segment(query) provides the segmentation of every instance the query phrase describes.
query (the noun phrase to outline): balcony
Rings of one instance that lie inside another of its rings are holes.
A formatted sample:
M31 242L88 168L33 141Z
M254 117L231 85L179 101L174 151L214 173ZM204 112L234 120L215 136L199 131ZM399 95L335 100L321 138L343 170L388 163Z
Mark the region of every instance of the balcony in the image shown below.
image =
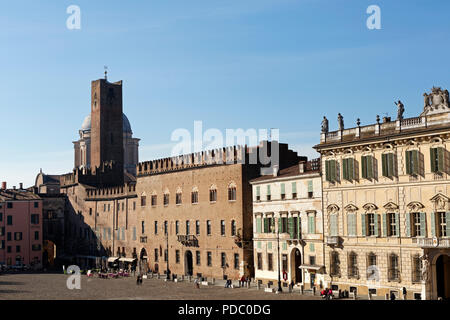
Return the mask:
M338 236L327 236L326 239L326 244L332 246L337 246L341 244L341 238Z
M450 248L450 239L448 238L417 238L416 241L417 245L423 248Z
M198 239L193 235L177 235L177 241L181 243L183 245L189 247L193 246L194 247L198 247Z
M147 236L141 236L140 239L140 243L147 243Z

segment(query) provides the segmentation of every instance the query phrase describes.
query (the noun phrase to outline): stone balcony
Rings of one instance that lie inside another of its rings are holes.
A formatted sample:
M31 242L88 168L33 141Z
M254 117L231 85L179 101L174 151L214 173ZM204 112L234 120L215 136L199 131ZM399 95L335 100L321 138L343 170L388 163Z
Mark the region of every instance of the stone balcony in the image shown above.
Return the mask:
M340 245L342 241L341 237L337 236L326 236L325 240L326 244L332 246L336 246Z
M416 244L422 248L450 248L450 238L438 238L434 237L436 238L419 238L415 239Z

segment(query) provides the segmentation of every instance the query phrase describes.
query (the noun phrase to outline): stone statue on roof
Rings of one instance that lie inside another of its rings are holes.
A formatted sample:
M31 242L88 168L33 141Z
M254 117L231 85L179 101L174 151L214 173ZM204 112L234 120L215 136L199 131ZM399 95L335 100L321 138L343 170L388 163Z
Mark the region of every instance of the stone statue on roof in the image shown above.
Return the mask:
M397 120L403 120L403 114L405 110L404 107L403 103L399 100L397 101L399 102L394 102L397 106L398 107L397 114Z
M324 116L322 121L321 128L321 132L324 133L328 133L329 129L328 119Z
M344 124L343 117L339 112L338 115L338 127L340 131L344 130Z

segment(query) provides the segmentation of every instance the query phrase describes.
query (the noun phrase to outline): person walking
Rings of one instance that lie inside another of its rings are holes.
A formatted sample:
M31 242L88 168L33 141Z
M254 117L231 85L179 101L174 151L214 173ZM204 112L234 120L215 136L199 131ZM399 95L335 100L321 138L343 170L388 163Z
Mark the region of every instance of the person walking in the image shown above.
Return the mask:
M391 292L390 296L390 300L395 300L396 298L394 292Z

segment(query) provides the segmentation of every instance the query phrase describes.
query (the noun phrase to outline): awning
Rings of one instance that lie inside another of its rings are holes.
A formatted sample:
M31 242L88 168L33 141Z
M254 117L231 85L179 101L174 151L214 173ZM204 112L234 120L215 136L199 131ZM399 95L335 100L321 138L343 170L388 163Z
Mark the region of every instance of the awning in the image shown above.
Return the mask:
M323 268L325 266L317 265L302 265L298 267L301 269L313 270L317 271Z
M138 259L133 258L129 258L123 257L119 259L119 261L126 262L132 262Z
M109 263L110 262L114 262L120 258L118 257L109 257L107 261Z

